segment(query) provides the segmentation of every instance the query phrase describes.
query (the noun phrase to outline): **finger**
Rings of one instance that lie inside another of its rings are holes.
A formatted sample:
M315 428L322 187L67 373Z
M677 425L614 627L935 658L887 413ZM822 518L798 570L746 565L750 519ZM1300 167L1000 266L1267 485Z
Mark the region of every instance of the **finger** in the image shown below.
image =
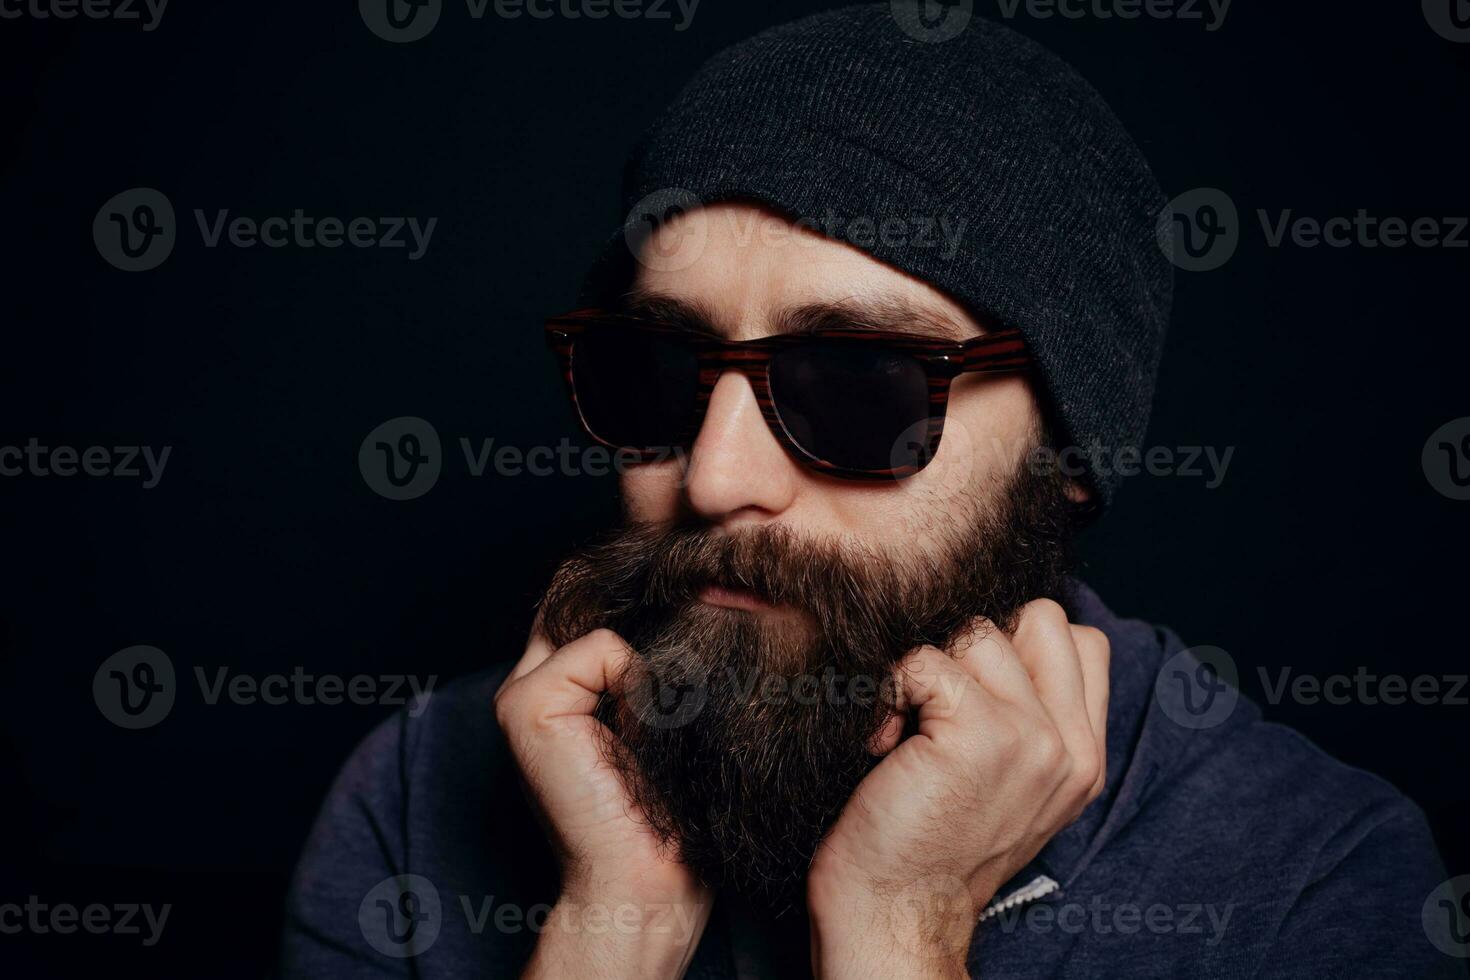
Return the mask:
M967 728L979 728L994 712L994 699L951 656L933 646L923 646L905 658L898 667L899 700L905 711L916 716L919 734L934 737L947 726L956 725Z
M530 637L525 651L503 684L507 685L522 678L545 662L555 650L544 636L534 633Z
M529 703L537 705L537 717L544 719L570 715L591 715L602 693L614 686L632 654L630 647L618 634L608 629L598 629L557 649L524 676L519 685Z
M874 756L884 756L893 750L901 742L904 720L904 716L897 712L890 712L879 730L870 737L867 744L868 751Z
M526 675L547 660L555 649L543 633L541 626L544 607L538 609L531 628L526 649L504 682L502 687Z
M1095 745L1094 733L1084 694L1085 689L1080 660L1066 614L1056 602L1044 599L1028 603L1023 609L1013 640L1013 647L1031 678L1038 696L1074 757Z
M1033 681L1009 639L989 619L979 618L971 624L971 631L954 650L954 660L990 693L1014 704L1030 706L1042 711Z
M1107 731L1107 715L1110 692L1110 641L1102 631L1092 627L1072 626L1074 641L1078 651L1084 686L1084 697L1095 741L1102 758L1106 761ZM1105 781L1105 765L1099 777L1097 789L1101 790L1101 783Z

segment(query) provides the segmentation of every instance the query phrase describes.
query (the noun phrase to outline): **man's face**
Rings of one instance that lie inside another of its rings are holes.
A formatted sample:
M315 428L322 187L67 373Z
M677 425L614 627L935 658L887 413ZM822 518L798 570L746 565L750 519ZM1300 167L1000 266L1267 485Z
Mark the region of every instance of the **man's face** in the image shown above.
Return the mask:
M623 477L626 525L563 563L543 600L541 626L556 647L603 626L617 632L638 655L597 714L612 735L606 756L623 774L634 802L700 877L773 905L790 904L823 835L876 760L868 749L882 730L897 723L891 685L896 664L918 645L951 646L981 616L1005 626L1028 600L1059 595L1066 564L1068 490L1059 476L1023 465L1039 436L1038 408L1024 379L955 380L943 440L931 464L905 481L845 482L804 469L772 437L744 375L731 371L718 380L698 436L686 457L632 467ZM632 304L695 311L708 327L734 340L762 336L797 311L824 305L865 311L870 326L976 337L982 330L961 308L932 289L849 248L798 230L752 207L725 206L685 215L648 243L665 256L679 254L681 235L704 244L679 262L648 262L632 287Z
M938 535L1002 491L1004 479L1032 446L1039 419L1038 404L1025 377L961 375L953 382L943 438L936 457L920 473L900 482L867 483L828 478L803 467L779 445L765 425L748 380L738 372L727 372L716 385L699 435L686 458L630 468L622 478L623 501L629 521L665 522L692 517L725 532L779 522L801 535L858 541L893 554L931 552ZM672 299L706 312L718 332L732 341L767 336L789 313L818 304L862 304L891 311L909 307L921 316L894 328L915 332L948 332L955 340L980 336L982 327L958 304L930 286L849 246L796 226L755 205L723 204L682 214L659 228L648 240L634 285L634 295Z

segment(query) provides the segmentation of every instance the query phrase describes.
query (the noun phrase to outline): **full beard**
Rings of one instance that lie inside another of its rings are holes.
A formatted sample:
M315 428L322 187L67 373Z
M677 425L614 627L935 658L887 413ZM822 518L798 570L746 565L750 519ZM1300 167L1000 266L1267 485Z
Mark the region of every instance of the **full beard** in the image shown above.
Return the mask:
M977 506L953 526L939 530L939 545L928 554L887 554L848 540L805 540L780 523L727 533L697 524L627 524L561 564L541 605L541 628L556 647L603 626L620 634L636 652L624 674L598 703L597 716L605 725L604 759L620 773L633 803L654 831L702 881L774 912L795 903L818 844L865 775L879 762L868 747L895 707L894 667L914 648L925 644L951 650L968 639L979 616L1009 630L1025 602L1044 597L1063 600L1071 537L1070 506L1061 476L1021 464L989 506ZM746 590L778 608L760 613L708 605L697 598L707 585Z

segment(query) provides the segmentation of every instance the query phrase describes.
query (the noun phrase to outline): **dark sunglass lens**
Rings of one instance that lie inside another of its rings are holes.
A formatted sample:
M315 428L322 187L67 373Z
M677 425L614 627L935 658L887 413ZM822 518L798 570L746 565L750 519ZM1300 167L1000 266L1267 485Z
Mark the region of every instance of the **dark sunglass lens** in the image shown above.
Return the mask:
M595 437L619 447L660 450L678 446L687 438L695 408L698 368L693 352L679 342L636 330L592 329L576 338L572 352L572 380L582 418Z
M866 343L815 342L783 351L773 358L768 369L772 395L779 416L795 442L810 455L844 468L877 472L922 462L925 449L923 421L929 417L927 373L914 357Z

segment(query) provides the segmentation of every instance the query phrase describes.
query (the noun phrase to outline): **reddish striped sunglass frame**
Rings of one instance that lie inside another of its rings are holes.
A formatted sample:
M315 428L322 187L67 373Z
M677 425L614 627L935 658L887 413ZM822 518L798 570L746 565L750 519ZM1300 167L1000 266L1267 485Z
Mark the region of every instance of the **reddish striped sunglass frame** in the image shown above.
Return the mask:
M1019 329L998 329L967 341L952 341L925 335L862 329L829 329L777 334L743 341L731 341L647 318L594 309L582 309L547 319L545 326L547 342L557 356L568 395L581 426L592 440L643 461L669 458L669 447L622 446L601 438L588 423L579 405L573 375L576 338L591 330L637 331L679 341L694 354L698 367L695 407L688 425L689 439L697 433L717 381L725 371L738 370L748 379L768 428L784 448L803 464L826 475L852 480L892 480L914 475L933 459L942 437L951 384L956 376L970 373L1000 375L1028 370L1031 362ZM908 356L921 365L927 377L929 410L923 445L914 462L882 469L858 469L833 463L812 453L789 432L773 399L768 368L772 357L784 350L815 341L873 345Z

